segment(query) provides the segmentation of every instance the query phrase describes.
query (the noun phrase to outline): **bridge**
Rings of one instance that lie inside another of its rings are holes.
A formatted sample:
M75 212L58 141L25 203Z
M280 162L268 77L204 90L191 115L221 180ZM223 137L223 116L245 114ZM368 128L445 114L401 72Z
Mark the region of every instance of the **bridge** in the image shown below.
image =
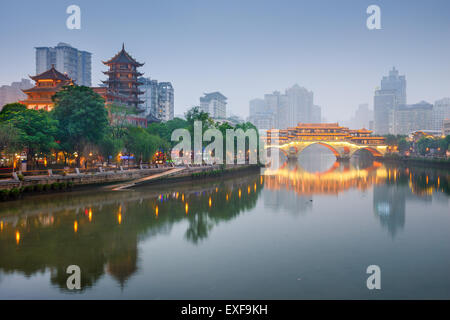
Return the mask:
M383 157L387 151L387 147L384 137L372 136L372 131L366 129L352 130L346 127L341 126L337 123L323 123L315 124L299 123L296 127L292 127L284 130L272 129L267 131L266 144L265 148L277 148L282 152L290 159L298 158L299 154L309 146L317 144L326 147L331 150L338 160L349 159L360 150L366 150L376 158Z

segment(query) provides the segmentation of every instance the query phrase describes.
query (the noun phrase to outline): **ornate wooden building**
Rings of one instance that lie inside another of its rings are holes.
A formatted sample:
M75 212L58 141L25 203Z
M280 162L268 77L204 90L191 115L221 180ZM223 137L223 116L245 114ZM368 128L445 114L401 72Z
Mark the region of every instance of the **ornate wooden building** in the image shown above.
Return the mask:
M74 81L67 76L67 75L60 72L55 69L53 64L51 69L35 76L30 76L31 79L35 81L35 85L33 88L22 90L27 96L27 99L19 102L26 105L30 109L34 109L38 110L42 109L49 111L54 107L54 103L52 100L53 95L57 92L61 90L63 86L74 85Z
M122 50L109 60L103 63L109 67L108 71L104 72L109 78L103 82L107 87L106 93L104 97L107 103L114 103L123 104L136 107L143 102L138 98L143 92L138 89L138 77L144 74L137 71L137 68L143 66L144 64L138 62L126 52L123 44Z

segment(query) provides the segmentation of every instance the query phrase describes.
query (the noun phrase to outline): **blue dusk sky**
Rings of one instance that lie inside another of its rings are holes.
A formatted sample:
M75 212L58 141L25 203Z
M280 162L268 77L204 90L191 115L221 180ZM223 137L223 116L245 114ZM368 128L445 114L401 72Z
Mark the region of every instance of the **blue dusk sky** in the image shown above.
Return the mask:
M171 81L175 89L175 114L182 114L191 106L199 104L199 98L204 92L219 91L228 97L228 111L244 117L248 116L248 101L276 90L282 91L296 83L314 92L315 104L322 106L323 116L329 121L349 119L360 103L368 103L372 108L374 91L383 76L394 66L407 77L407 92L408 104L425 100L431 103L450 94L450 0L413 1L343 0L316 1L286 0L269 1L259 0L157 0L108 0L58 0L22 1L2 0L0 4L0 59L1 63L0 86L35 74L35 46L54 46L59 42L66 42L79 49L93 53L92 66L93 86L106 78L102 73L107 68L100 62L110 58L120 50L123 42L131 55L145 64L140 70L147 76L161 81ZM66 8L73 4L80 6L82 17L81 31L66 29ZM366 8L373 3L381 7L381 30L367 30L366 25Z

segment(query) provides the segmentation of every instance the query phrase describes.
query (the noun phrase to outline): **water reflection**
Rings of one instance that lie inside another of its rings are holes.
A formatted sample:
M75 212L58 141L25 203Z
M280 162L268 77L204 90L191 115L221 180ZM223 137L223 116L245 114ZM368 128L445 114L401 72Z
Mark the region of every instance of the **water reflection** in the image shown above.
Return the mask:
M417 201L425 203L440 202L448 205L449 194L449 171L426 168L398 167L363 158L345 162L337 162L324 157L308 159L309 165L302 162L284 162L278 170L265 170L263 175L253 174L222 180L140 188L133 191L113 192L101 190L61 193L57 197L49 195L31 197L21 202L0 203L0 271L6 275L16 272L29 276L50 270L50 283L66 293L66 267L75 263L83 270L81 283L84 290L93 286L106 274L113 278L120 287L125 287L129 279L139 271L140 244L162 234L169 234L175 225L184 227L184 240L193 246L198 246L207 239L218 225L238 218L242 213L254 211L260 198L263 209L272 214L271 219L279 219L278 212L283 211L296 215L314 211L314 207L320 200L355 192L355 200L360 194L371 195L365 203L367 210L360 214L373 213L379 223L392 239L406 227L406 203ZM344 216L346 212L337 212Z
M105 272L117 280L122 287L138 269L138 242L163 233L168 233L173 225L186 220L188 226L185 232L185 239L195 245L206 239L215 225L234 218L242 212L253 208L263 186L258 184L259 174L242 177L238 183L234 180L177 186L177 192L173 191L174 187L126 192L116 192L72 193L62 194L56 198L47 196L34 198L21 204L15 203L9 207L2 204L1 209L0 258L0 270L7 273L19 271L28 276L50 269L51 273L51 283L65 291L67 278L66 267L75 263L83 270L81 284L84 289L92 286ZM242 188L249 192L241 192Z
M265 178L264 203L266 207L275 210L283 209L294 214L302 214L313 210L313 195L335 195L355 189L364 192L373 189L373 210L381 225L387 229L392 238L405 226L405 213L406 201L419 201L423 202L440 201L448 202L450 174L448 170L421 168L398 167L393 165L386 165L366 157L357 158L350 161L338 162L326 154L318 154L310 154L299 161L284 161L277 170L266 169L264 172Z

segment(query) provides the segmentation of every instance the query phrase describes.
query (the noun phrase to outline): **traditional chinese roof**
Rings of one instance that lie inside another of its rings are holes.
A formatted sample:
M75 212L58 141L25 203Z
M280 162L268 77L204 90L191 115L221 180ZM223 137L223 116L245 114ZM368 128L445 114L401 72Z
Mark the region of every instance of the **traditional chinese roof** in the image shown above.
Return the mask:
M117 63L121 63L132 64L139 67L144 65L144 63L140 63L135 60L131 55L126 52L124 48L124 44L123 43L122 50L118 53L114 56L114 57L107 61L103 61L104 64L107 65Z
M60 83L55 86L47 87L40 87L36 86L28 89L25 89L21 90L25 93L38 92L56 92L60 90L65 86L69 84L66 83Z
M44 72L35 76L31 76L29 77L35 81L40 80L47 80L49 79L54 80L71 81L71 78L67 76L67 75L60 72L55 69L54 65L52 65L52 68L47 71Z
M212 99L225 100L228 98L224 96L224 95L219 92L214 92L210 93L204 93L204 97L201 97L200 100L202 102L208 102L212 100Z

